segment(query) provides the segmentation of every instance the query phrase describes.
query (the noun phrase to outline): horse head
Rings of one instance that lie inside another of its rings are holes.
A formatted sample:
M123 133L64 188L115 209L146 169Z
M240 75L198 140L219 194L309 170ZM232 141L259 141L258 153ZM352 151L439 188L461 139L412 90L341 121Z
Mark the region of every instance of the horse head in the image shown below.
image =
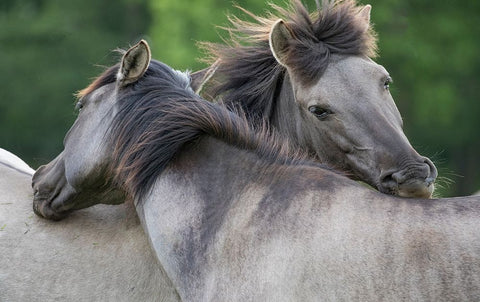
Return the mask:
M227 45L205 43L205 48L216 63L210 70L215 71L215 81L203 85L203 95L220 98L228 104L242 108L255 124L264 119L323 163L345 172L353 178L364 181L382 192L399 196L429 198L433 192L437 171L433 163L427 158L418 154L413 148L402 130L403 122L389 90L391 78L386 69L372 60L376 53L376 38L370 24L371 6L357 7L354 1L337 1L325 2L321 10L310 15L300 1L293 1L289 10L273 6L277 13L264 18L250 14L256 21L248 22L232 17L233 27L229 31L234 42Z
M61 219L71 211L91 206L98 203L111 204L118 204L124 202L126 197L125 191L118 184L113 181L112 152L112 142L107 137L112 123L118 111L118 96L123 95L131 88L131 84L138 80L146 71L150 62L150 51L146 42L142 40L125 53L121 63L110 68L85 89L79 92L79 98L76 107L79 111L77 119L66 135L64 141L64 150L51 162L40 167L35 173L32 180L32 186L34 190L33 210L36 214L43 217L56 220Z

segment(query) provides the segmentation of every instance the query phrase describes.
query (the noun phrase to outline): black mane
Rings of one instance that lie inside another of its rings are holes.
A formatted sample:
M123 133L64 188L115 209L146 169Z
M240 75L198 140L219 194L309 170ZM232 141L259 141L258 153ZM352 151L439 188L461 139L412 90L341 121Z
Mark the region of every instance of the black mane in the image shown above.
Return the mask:
M113 121L109 135L112 144L113 158L111 168L116 184L125 187L126 191L139 200L148 192L156 179L173 157L186 143L194 141L204 134L212 136L232 145L255 152L265 161L273 163L290 164L303 162L303 157L292 153L284 139L279 140L265 126L261 132L254 133L245 117L237 114L220 105L207 102L194 93L190 87L190 79L188 75L174 70L160 62L152 60L144 76L134 83L120 89L118 95L119 110ZM83 95L114 81L118 66L110 68L79 95Z
M264 119L271 120L272 109L275 105L278 89L281 85L286 69L277 63L269 47L269 35L271 27L279 18L283 19L292 31L297 40L289 47L287 61L292 70L303 82L307 84L319 79L327 67L332 54L376 56L376 42L375 35L371 27L366 31L360 25L357 15L360 9L353 0L337 1L324 1L322 9L310 15L304 5L298 0L292 0L289 8L285 9L272 5L274 12L265 18L259 17L247 12L254 20L253 22L244 21L234 17L229 17L233 27L226 29L232 39L225 44L204 43L200 46L207 52L207 63L219 62L215 75L215 80L206 88L208 97L215 98L221 96L223 101L231 107L241 107L253 122Z

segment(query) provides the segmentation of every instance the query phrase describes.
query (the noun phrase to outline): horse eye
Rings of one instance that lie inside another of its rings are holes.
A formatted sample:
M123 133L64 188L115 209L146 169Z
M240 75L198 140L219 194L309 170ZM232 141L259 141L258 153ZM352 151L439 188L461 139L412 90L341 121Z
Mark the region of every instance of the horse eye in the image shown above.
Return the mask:
M329 110L318 106L312 106L308 108L309 112L313 114L318 118L320 119L324 119L329 115L333 113Z
M83 103L80 101L78 101L75 106L75 110L77 111L81 111L81 110L83 107Z
M393 82L391 77L387 77L384 82L384 88L385 90L389 90L390 84Z

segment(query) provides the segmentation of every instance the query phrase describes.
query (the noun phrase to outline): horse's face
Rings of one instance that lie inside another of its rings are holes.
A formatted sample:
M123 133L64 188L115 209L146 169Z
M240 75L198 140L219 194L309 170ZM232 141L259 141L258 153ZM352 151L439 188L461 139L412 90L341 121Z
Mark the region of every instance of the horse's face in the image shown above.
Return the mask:
M291 113L295 121L290 123L293 127L299 143L310 148L322 162L353 173L356 177L365 181L382 192L400 196L429 198L433 192L437 171L434 165L428 158L420 156L411 146L402 129L402 120L388 89L391 78L385 69L368 58L348 55L331 55L328 65L323 74L315 81L306 81L289 63L289 48L295 38L285 23L280 20L273 26L270 38L271 49L277 61L287 69L293 91L296 105ZM362 10L361 16L366 22L365 28L368 28L369 6L366 11Z
M137 80L144 72L148 66L150 59L150 53L146 44L142 41L127 52L122 61L118 75L112 79L101 77L88 88L77 104L80 111L75 123L68 132L64 140L64 150L52 161L46 165L40 167L33 176L32 184L34 191L34 199L33 206L35 213L46 218L58 220L62 218L72 210L83 208L99 203L114 204L122 203L125 199L125 193L113 185L110 166L112 146L109 142L109 128L117 112L117 93L122 87Z
M334 58L318 82L312 85L304 86L292 76L295 96L301 121L298 135L305 141L310 140L315 152L322 161L352 172L383 192L406 197L429 197L433 191L433 183L437 175L436 168L428 158L420 156L411 146L402 129L402 120L389 90L390 76L384 68L367 58L348 56Z
M54 160L38 169L33 177L34 199L34 209L36 213L47 218L60 219L71 210L86 207L100 202L100 197L102 203L120 203L124 200L117 200L120 194L105 194L112 191L105 186L109 183L107 172L109 159L108 146L105 141L105 136L114 114L115 84L109 84L94 91L79 100L77 106L81 107L78 117L64 139L64 150Z

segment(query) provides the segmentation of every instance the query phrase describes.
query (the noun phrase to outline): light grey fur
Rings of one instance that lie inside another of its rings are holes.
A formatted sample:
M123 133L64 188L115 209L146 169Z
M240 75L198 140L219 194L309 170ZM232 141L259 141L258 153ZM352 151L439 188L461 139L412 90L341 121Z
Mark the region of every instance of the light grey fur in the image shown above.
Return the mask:
M0 302L30 301L178 301L179 299L169 280L155 258L144 232L133 209L127 209L123 206L100 205L74 213L66 220L59 222L48 221L33 214L32 203L31 175L20 172L0 163ZM18 161L4 161L12 166L18 167Z
M4 149L0 148L0 164L6 165L21 172L32 175L36 171L33 169L27 164L17 156L10 152Z

